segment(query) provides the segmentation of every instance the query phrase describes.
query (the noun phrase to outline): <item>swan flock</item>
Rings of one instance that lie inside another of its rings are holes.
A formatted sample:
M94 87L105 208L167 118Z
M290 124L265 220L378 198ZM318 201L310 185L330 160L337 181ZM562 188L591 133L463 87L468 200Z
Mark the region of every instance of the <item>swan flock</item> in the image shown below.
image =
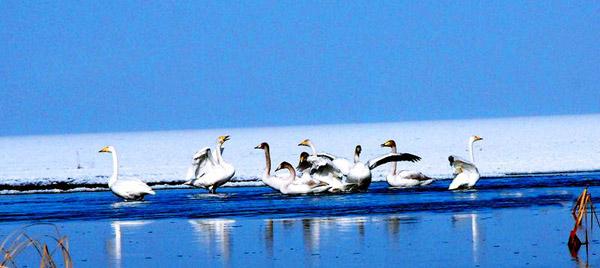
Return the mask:
M310 152L303 152L299 155L297 167L284 160L272 172L272 167L270 147L267 142L263 142L253 148L264 152L265 160L265 168L261 180L265 185L282 194L289 195L325 193L346 193L364 191L368 189L372 179L372 170L380 166L388 165L390 170L385 179L391 188L423 187L432 184L436 179L415 170L397 170L398 162L408 162L415 163L421 160L419 156L409 153L398 153L395 140L388 140L380 145L391 149L388 152L365 162L360 157L362 150L361 145L356 145L351 159L336 156L326 152L319 152L311 140L305 138L298 146L308 147ZM217 189L230 181L235 174L235 168L223 158L225 142L231 139L229 135L218 136L214 151L209 147L205 147L199 150L193 155L191 165L188 169L184 185L206 189L212 194L216 193ZM147 184L138 179L119 179L118 174L119 166L117 153L113 146L105 146L98 152L111 154L113 162L113 172L108 181L109 188L115 195L127 201L142 200L146 194L154 195L155 193ZM475 164L473 148L475 142L483 140L478 135L470 136L468 143L470 162L452 154L448 158L455 175L448 189L452 190L469 189L474 187L481 176Z

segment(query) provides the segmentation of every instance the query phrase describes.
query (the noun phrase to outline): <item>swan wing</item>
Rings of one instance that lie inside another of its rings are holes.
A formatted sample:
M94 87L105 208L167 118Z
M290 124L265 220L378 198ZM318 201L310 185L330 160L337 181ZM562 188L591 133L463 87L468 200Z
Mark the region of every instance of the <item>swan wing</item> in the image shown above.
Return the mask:
M352 164L348 159L335 156L335 155L328 153L318 153L317 156L318 157L332 162L333 166L339 170L342 174L347 175L352 167Z
M464 172L462 171L474 172L478 172L476 166L472 163L457 156L453 155L452 155L448 157L450 164L454 169L454 173L457 174Z
M375 158L368 161L366 165L370 168L368 169L373 169L383 164L394 161L405 161L416 162L422 159L418 156L408 153L390 153Z
M332 176L337 177L339 178L343 176L343 173L334 165L332 161L328 160L325 158L320 158L313 162L312 161L312 166L310 170L310 175L316 174L322 176Z
M342 174L347 175L350 171L353 165L348 159L342 158L337 158L332 161L333 166L335 166Z
M112 189L114 192L124 196L135 196L145 194L150 194L154 195L156 193L148 185L140 180L136 179L128 179L124 180L119 180L113 185Z
M337 157L331 154L327 153L318 153L317 156L319 157L326 158L330 160L333 160L337 158Z
M195 163L196 167L195 172L195 178L199 178L214 168L216 164L214 159L215 159L214 155L209 147L206 147L198 151L194 157L196 162Z
M433 180L433 178L429 177L418 171L410 170L402 170L404 171L400 171L397 176L402 179L412 180L425 181L429 180Z

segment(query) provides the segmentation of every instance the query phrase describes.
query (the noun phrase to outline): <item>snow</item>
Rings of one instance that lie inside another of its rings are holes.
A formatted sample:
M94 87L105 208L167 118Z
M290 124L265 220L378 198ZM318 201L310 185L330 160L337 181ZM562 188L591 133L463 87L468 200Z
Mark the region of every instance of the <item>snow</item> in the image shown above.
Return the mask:
M213 149L218 135L230 134L232 139L225 144L224 158L236 167L235 183L229 186L260 185L256 180L262 175L265 163L263 151L252 148L264 141L269 142L274 166L283 160L297 164L299 153L308 148L296 146L302 139L310 138L319 151L327 152L351 159L355 144L362 144L364 161L388 152L390 148L382 148L378 145L389 139L395 139L400 152L409 152L421 156L422 160L417 163L400 163L399 168L419 170L428 175L440 178L450 178L452 171L446 158L452 153L467 158L467 141L470 135L480 135L484 140L475 144L475 156L476 164L483 176L504 176L510 173L523 173L600 170L600 114L588 115L465 120L429 121L390 123L302 126L259 128L221 129L65 135L0 137L0 185L43 184L63 182L79 185L105 183L112 170L110 155L97 153L104 145L114 145L119 155L120 177L136 177L148 182L166 182L183 180L194 153L199 149L210 145ZM373 180L383 180L389 167L385 165L376 170ZM77 169L78 155L81 168Z

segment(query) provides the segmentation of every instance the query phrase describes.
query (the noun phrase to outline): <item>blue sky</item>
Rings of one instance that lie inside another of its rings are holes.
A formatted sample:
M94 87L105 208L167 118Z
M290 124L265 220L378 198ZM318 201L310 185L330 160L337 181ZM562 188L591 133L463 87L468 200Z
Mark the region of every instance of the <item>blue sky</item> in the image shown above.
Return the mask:
M0 1L0 135L12 135L180 129L367 122L593 113L600 111L600 2L591 1L379 1L312 2L308 1L162 1L157 3L145 1L90 1L78 2Z

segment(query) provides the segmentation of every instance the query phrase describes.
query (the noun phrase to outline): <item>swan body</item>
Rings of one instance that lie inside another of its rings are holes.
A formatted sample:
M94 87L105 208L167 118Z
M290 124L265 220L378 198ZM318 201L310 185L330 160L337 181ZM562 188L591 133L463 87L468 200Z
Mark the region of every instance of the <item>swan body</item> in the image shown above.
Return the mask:
M332 187L328 190L331 192L339 192L346 191L349 186L342 181L343 173L335 165L332 160L332 156L325 154L317 154L316 150L314 146L310 140L307 139L303 141L297 146L305 146L310 147L313 153L306 158L308 165L306 169L309 173L311 177L320 182L327 184Z
M421 186L425 186L430 184L436 180L430 177L429 177L418 171L410 170L402 170L397 173L397 164L398 163L394 162L390 165L392 166L390 173L386 176L386 180L391 187L405 188ZM383 147L391 147L391 153L396 153L397 149L396 144L394 140L389 140L384 143L380 145Z
M452 155L448 157L450 164L454 169L456 176L451 183L448 189L453 190L464 188L470 188L474 187L480 178L480 175L478 170L474 163L473 146L474 142L481 140L483 139L478 136L472 136L469 140L468 147L471 158L470 162L461 158L457 156Z
M154 196L155 192L147 184L138 179L118 179L118 167L119 167L117 154L115 148L112 146L104 146L98 153L111 153L113 162L113 173L109 180L108 185L111 191L117 196L122 198L127 201L136 200L143 200L144 196L149 194Z
M222 145L229 140L229 135L220 136L217 141L216 151L213 153L208 146L200 150L194 155L192 166L188 170L187 181L185 184L200 188L204 188L210 191L210 193L216 193L216 189L230 180L235 175L235 168L230 164L224 161L222 157L223 148Z
M301 194L320 193L327 191L332 187L329 185L318 183L311 181L307 183L294 183L294 181L299 181L301 178L296 177L296 173L293 166L287 162L282 162L275 171L278 171L283 169L287 169L291 173L287 177L278 176L280 180L284 181L284 185L279 189L282 194L293 195Z

